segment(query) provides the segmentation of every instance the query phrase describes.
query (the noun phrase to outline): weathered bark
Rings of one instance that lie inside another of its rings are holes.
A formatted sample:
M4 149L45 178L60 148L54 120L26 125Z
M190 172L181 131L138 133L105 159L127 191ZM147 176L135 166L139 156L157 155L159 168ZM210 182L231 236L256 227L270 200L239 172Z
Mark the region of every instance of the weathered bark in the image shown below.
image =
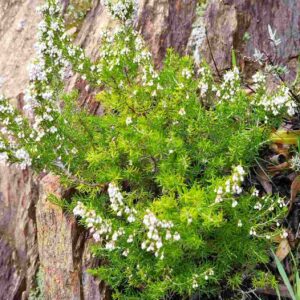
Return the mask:
M287 64L291 70L288 78L294 78L300 46L300 2L297 0L266 0L262 1L250 0L212 0L207 9L204 22L206 27L211 48L214 58L218 67L221 71L231 67L231 50L235 49L239 57L241 67L245 69L246 73L251 73L256 67L249 58L253 57L255 47L268 53L272 53L268 32L268 25L271 25L272 29L277 31L277 37L281 38L282 42L278 47L278 56L281 62ZM197 50L212 64L212 58L209 49L206 37L201 45ZM245 38L246 32L250 39Z
M31 172L25 171L21 172L14 168L0 167L0 299L21 299L20 295L24 291L28 293L33 280L37 269L38 253L37 249L36 228L36 220L35 205L38 200L38 191L37 186L32 177Z
M166 48L172 48L180 53L184 53L191 33L193 23L196 16L196 8L197 0L143 0L140 1L139 16L137 23L137 27L143 35L152 52L156 65L160 66L166 53Z

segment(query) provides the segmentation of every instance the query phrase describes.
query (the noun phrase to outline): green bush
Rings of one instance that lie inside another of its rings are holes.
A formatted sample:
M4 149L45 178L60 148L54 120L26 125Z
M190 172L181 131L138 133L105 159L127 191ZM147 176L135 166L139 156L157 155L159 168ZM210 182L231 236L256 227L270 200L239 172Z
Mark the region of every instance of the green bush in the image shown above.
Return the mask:
M77 191L71 202L64 204L90 232L95 241L92 252L103 260L103 264L90 272L110 283L116 299L160 299L171 295L214 294L219 292L221 283L226 279L230 287L242 284L241 269L245 278L254 276L256 264L269 262L268 251L273 237L283 230L275 225L285 211L283 200L276 196L264 196L253 187L246 173L254 164L271 131L288 113L293 114L296 106L283 86L271 94L267 93L263 74L255 74L256 93L250 96L244 89L236 66L225 74L222 82L215 81L208 66L204 63L196 69L190 57L181 57L169 49L161 71L155 69L152 58L139 34L133 29L131 19L135 12L134 4L128 0L104 3L120 24L116 32L103 34L99 60L93 63L85 55L82 49L72 45L65 31L59 8L55 0L48 0L41 10L44 18L39 27L39 39L37 59L30 72L31 83L25 96L26 117L16 111L3 96L0 102L1 137L0 148L0 160L16 164L23 168L30 167L60 175L62 184ZM105 112L101 117L88 114L87 109L78 105L76 91L65 94L63 81L74 73L78 73L91 87L101 87L97 97Z

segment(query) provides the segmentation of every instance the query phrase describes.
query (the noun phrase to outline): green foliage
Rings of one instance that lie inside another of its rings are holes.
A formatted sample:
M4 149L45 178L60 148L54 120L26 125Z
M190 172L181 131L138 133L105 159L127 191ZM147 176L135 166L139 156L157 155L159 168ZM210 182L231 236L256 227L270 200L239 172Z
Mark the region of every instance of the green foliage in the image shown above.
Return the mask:
M36 287L35 289L30 291L29 298L29 300L43 300L45 299L44 294L44 277L42 272L41 269L39 269L36 275L36 280L35 285L36 283Z
M259 271L255 276L253 279L252 283L255 288L262 288L262 289L267 287L272 288L276 288L278 285L278 283L274 275L268 272Z
M300 298L300 280L298 268L298 265L295 260L292 254L291 254L294 266L294 270L293 275L294 279L294 283L293 287L286 272L282 264L278 258L273 251L272 251L275 261L277 268L282 279L285 285L286 286L291 298L294 300L299 300Z
M67 8L67 12L65 14L66 29L71 28L80 26L80 25L83 21L87 13L88 13L92 6L92 0L71 0L70 3Z
M5 131L1 131L1 158L18 164L22 167L31 165L37 171L46 170L61 176L62 184L69 188L76 188L76 193L69 204L52 196L53 201L74 212L82 224L89 229L96 243L91 250L106 263L90 272L111 284L116 299L161 299L175 294L183 297L195 293L209 295L218 293L221 281L227 279L231 288L237 288L242 282L240 270L244 270L244 276L254 275L257 263L267 263L271 238L280 232L274 225L284 212L282 199L276 196L259 196L246 177L246 171L253 166L272 129L287 115L286 107L280 107L275 118L262 102L278 96L280 90L268 95L263 81L257 83L257 94L249 95L245 92L236 67L225 74L222 82L215 81L209 68L204 62L197 72L190 57L181 57L169 49L161 71L157 71L142 39L127 20L135 12L132 2L126 0L107 4L114 17L120 21L120 28L113 34L103 34L99 60L92 64L80 48L74 47L64 32L64 27L56 1L49 0L43 10L44 20L40 34L40 53L34 69L33 80L26 98L32 114L28 119L9 107L8 101L2 98L0 116ZM71 68L93 87L102 87L97 97L105 113L101 117L92 115L77 103L77 91L65 95L63 81ZM16 117L20 117L26 126L16 125Z

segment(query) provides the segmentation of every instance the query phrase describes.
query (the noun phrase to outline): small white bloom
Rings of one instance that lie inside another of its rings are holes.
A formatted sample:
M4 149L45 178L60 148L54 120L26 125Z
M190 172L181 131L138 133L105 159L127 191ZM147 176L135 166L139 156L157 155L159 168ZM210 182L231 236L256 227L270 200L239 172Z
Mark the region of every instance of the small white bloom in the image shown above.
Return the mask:
M127 238L127 243L132 243L133 241L133 235L129 235L128 240Z
M181 237L180 236L178 232L176 232L173 237L174 240L176 241L180 240Z
M255 73L252 77L253 81L255 84L259 84L264 83L266 79L263 73L262 72L259 72Z
M287 238L288 236L288 232L285 230L284 229L281 235L280 234L281 238Z
M259 192L255 187L252 193L252 196L258 197L259 196Z
M126 257L127 257L129 253L129 249L127 249L123 251L122 255Z
M169 230L167 230L166 234L166 238L165 236L166 240L170 240L172 237L172 236Z
M127 117L126 120L126 125L128 126L133 123L132 118L131 117Z
M186 112L184 108L181 108L178 113L179 113L179 115L183 116L187 113Z

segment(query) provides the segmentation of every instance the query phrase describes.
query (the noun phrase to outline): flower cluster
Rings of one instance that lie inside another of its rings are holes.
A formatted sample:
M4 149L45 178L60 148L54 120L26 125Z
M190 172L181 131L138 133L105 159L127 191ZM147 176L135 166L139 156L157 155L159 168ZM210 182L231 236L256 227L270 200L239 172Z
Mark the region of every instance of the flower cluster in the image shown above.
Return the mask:
M257 200L252 208L257 211L255 215L256 225L251 226L249 233L252 236L264 238L269 239L277 235L277 232L269 233L265 234L266 228L270 227L272 224L276 224L278 228L280 226L279 222L279 218L277 214L274 214L272 218L270 218L266 221L262 220L267 211L269 214L274 213L277 208L283 210L286 206L285 200L279 196L275 197L269 196L271 195L266 195L260 198L256 191L251 195ZM254 223L254 218L251 218L250 221Z
M22 140L25 144L29 141L28 136L27 130L27 125L21 116L9 102L9 101L2 96L0 96L0 144L1 156L0 160L2 164L6 164L10 155L12 160L14 160L21 169L24 169L30 166L32 162L28 152L19 144L17 140ZM16 139L14 130L18 127L17 139Z
M235 96L238 91L240 87L240 75L239 71L237 67L234 67L233 70L230 70L225 73L223 77L223 81L220 87L220 88L216 93L216 94L221 100L228 101L233 101Z
M116 82L120 91L124 87L124 83L129 80L132 83L141 78L143 85L151 90L152 96L156 96L158 92L162 88L159 84L158 75L153 66L152 61L152 55L147 49L143 40L138 32L131 28L120 25L114 30L109 32L103 32L102 37L102 45L100 55L102 59L102 63L96 67L104 73L108 73L117 72L124 69L124 65L130 60L131 64L133 62L136 66L137 77L128 77L128 73L124 74L125 76Z
M207 66L202 66L204 67L200 67L197 72L200 78L198 87L199 87L200 92L200 96L203 98L205 98L210 88L214 91L218 90L217 89L213 84L212 86L212 76L211 72Z
M122 21L130 24L131 19L135 16L138 6L137 1L129 0L119 0L115 1L107 0L101 0L101 4L108 8L110 12L113 17Z
M228 196L238 195L242 193L242 189L241 184L243 183L245 174L246 174L245 171L241 165L239 165L233 168L233 172L231 176L225 183L225 189L221 186L217 189L215 191L217 194L215 201L216 203L220 203L221 202ZM235 197L234 199L233 197L232 206L233 207L237 206L238 203Z
M21 149L16 150L14 154L15 156L19 161L18 165L19 165L22 170L26 169L27 167L31 166L31 159L27 151L26 150L21 148Z
M300 172L300 157L298 153L296 153L291 159L290 161L291 167L294 171L299 172Z
M60 6L56 0L54 0L47 3L38 9L43 15L49 15L49 18L44 18L38 26L39 30L37 35L38 41L35 45L36 55L35 62L29 66L29 78L31 83L25 93L24 100L25 104L24 109L27 114L31 119L32 125L32 129L31 138L37 142L50 137L56 139L57 146L53 149L58 157L67 152L62 146L64 138L61 134L56 126L55 122L60 113L59 100L57 96L57 90L62 88L64 79L68 78L72 75L71 68L71 64L65 57L61 48L60 43L68 43L68 39L64 34L64 27L59 17L61 10ZM60 35L60 41L56 38ZM56 77L54 79L54 72Z
M113 230L112 222L108 219L104 219L93 210L86 207L82 202L78 201L76 206L73 210L74 215L82 218L82 221L89 229L95 241L104 244L105 242L105 248L109 250L114 250L116 247L116 243L120 237L125 235L125 230L121 227L116 230ZM143 222L144 225L147 230L146 236L147 236L146 240L142 242L141 247L145 251L154 253L156 257L164 258L164 252L162 251L163 241L180 241L180 234L177 232L172 233L172 229L174 226L173 222L164 220L159 220L151 211L147 210L147 214L144 215ZM112 202L112 207L119 209L119 205L120 199L123 199L122 195L114 185L110 185L109 190L109 195ZM133 242L135 234L130 234L126 240L129 244ZM129 252L129 248L126 248L123 253L124 256L128 256ZM130 223L134 221L129 216L127 220Z
M174 226L173 222L164 220L160 220L148 209L143 219L143 223L147 230L147 239L142 242L141 248L146 250L148 252L154 252L156 257L160 256L161 259L163 259L164 255L161 249L163 246L163 240L169 241L167 240L180 241L180 233L176 232L172 234L171 230Z
M199 282L200 278L204 278L205 281L210 280L208 279L214 275L214 270L211 268L210 268L204 272L203 273L199 275L200 274L193 274L192 279L192 287L193 289L197 289L199 286Z
M267 95L263 96L257 104L263 106L264 108L267 112L271 112L274 116L278 116L277 115L284 110L286 110L289 116L293 116L296 113L297 109L297 105L290 95L289 90L287 87L282 87L275 96L271 96Z
M83 203L79 201L76 206L73 210L74 215L82 218L82 222L86 225L93 237L96 242L100 242L105 245L105 248L110 251L116 249L116 243L119 237L124 235L124 228L119 228L115 231L113 230L111 221L104 219L100 216L96 214L95 210L88 209Z
M126 215L127 219L127 220L130 224L136 220L136 215L137 211L133 208L134 209L129 208L128 206L124 204L124 199L119 189L114 183L110 183L109 185L108 192L111 204L111 207L114 212L119 216Z
M253 82L255 86L253 87L257 88L260 87L264 87L266 83L266 78L264 74L260 71L258 72L256 72L252 77Z

